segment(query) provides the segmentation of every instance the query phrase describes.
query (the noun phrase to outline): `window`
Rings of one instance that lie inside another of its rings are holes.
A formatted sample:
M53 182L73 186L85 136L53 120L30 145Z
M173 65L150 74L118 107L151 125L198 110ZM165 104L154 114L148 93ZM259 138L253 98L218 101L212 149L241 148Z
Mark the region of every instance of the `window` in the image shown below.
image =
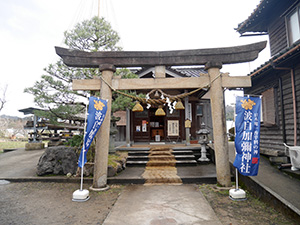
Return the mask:
M203 116L203 105L197 105L197 113L196 111L197 115L198 116Z
M262 120L264 125L267 126L271 126L276 125L276 117L275 98L275 93L274 95L275 89L273 88L271 88L262 93Z
M294 43L300 39L300 7L297 7L292 13L287 16L287 20L288 34L288 39L290 47L293 43Z

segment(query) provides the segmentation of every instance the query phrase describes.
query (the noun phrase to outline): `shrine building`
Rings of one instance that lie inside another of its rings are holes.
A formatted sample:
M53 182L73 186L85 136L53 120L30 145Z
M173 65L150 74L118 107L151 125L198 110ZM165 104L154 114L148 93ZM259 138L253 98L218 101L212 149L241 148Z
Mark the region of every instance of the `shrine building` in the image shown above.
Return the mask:
M130 142L133 143L143 142L150 143L154 142L157 143L175 143L182 142L186 143L186 127L190 128L188 133L190 143L194 144L198 143L197 131L202 128L207 128L210 132L210 139L212 139L212 122L210 106L210 99L208 89L204 88L191 95L187 96L182 103L184 107L182 110L178 109L170 110L167 104L162 108L166 115L158 115L156 114L158 107L153 106L148 109L145 105L142 112L135 112L130 109L130 123L128 123L129 128L126 129L126 112L116 112L114 115L121 118L117 125L118 133L115 140L121 142L126 140L126 131L130 130ZM165 70L165 74L167 79L179 78L198 77L202 74L207 74L203 67L167 67ZM189 93L195 89L187 89L183 90L177 89L159 90L143 90L144 94L150 93L150 97L160 99L158 98L167 97L163 93L174 96L185 93ZM146 67L139 70L136 73L140 79L147 78L155 78L155 67Z

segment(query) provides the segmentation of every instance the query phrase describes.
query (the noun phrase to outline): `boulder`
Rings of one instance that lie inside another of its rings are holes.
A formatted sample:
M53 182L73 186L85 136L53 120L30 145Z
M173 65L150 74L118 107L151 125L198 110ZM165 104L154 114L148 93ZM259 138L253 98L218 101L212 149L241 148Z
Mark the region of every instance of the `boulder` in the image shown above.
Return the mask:
M117 171L117 168L116 168L112 166L108 165L108 169L107 174L108 177L112 177L116 175Z
M88 163L85 163L83 170L83 176L87 177L92 176L93 176L94 167L94 163L86 162ZM81 175L81 168L79 167L77 168L76 177L80 177Z
M116 167L114 167L110 165L108 165L107 176L108 177L112 177L116 175L116 174L122 172L124 168L125 169L124 165L123 165L118 162L117 163ZM93 176L94 168L94 163L86 163L84 166L83 172L83 176L87 177L89 176ZM81 168L78 167L76 174L77 177L80 177L81 175Z
M37 175L41 176L46 174L65 175L69 173L74 174L75 174L77 169L77 163L78 159L76 154L74 150L74 148L62 146L59 146L55 147L48 147L40 158L37 167Z

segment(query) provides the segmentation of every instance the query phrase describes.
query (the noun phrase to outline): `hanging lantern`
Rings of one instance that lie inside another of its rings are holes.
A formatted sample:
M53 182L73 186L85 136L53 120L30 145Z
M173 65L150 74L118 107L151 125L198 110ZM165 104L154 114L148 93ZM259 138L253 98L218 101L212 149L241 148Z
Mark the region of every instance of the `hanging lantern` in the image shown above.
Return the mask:
M155 113L155 116L165 116L166 114L163 109L161 104L160 106L159 104L158 108Z
M139 102L137 101L135 106L133 107L132 111L135 112L140 112L144 111L143 108Z
M180 99L179 99L175 106L176 111L177 110L182 110L186 108L184 107L183 104Z

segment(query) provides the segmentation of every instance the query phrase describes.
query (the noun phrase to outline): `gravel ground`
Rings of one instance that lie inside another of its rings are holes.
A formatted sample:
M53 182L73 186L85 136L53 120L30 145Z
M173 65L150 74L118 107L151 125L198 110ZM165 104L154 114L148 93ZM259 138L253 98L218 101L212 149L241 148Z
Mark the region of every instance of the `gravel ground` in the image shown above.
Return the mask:
M79 184L57 183L42 183L36 182L4 184L0 182L0 224L30 224L34 225L61 224L102 224L104 220L118 198L124 187L119 185L113 185L108 191L102 192L90 192L91 199L82 203L72 202L72 193L79 188ZM247 193L247 201L233 201L228 198L228 190L220 190L214 185L200 185L199 187L206 198L223 224L240 225L262 224L271 225L290 224L288 225L296 224L290 219L261 202ZM83 187L88 188L88 184Z
M53 183L30 183L13 183L0 185L0 224L14 224L18 225L25 224L39 225L56 224L101 224L104 220L114 204L123 188L123 186L111 186L111 189L105 192L90 192L90 199L85 202L72 202L72 195L75 190L79 189L79 184ZM83 187L88 189L88 185Z

